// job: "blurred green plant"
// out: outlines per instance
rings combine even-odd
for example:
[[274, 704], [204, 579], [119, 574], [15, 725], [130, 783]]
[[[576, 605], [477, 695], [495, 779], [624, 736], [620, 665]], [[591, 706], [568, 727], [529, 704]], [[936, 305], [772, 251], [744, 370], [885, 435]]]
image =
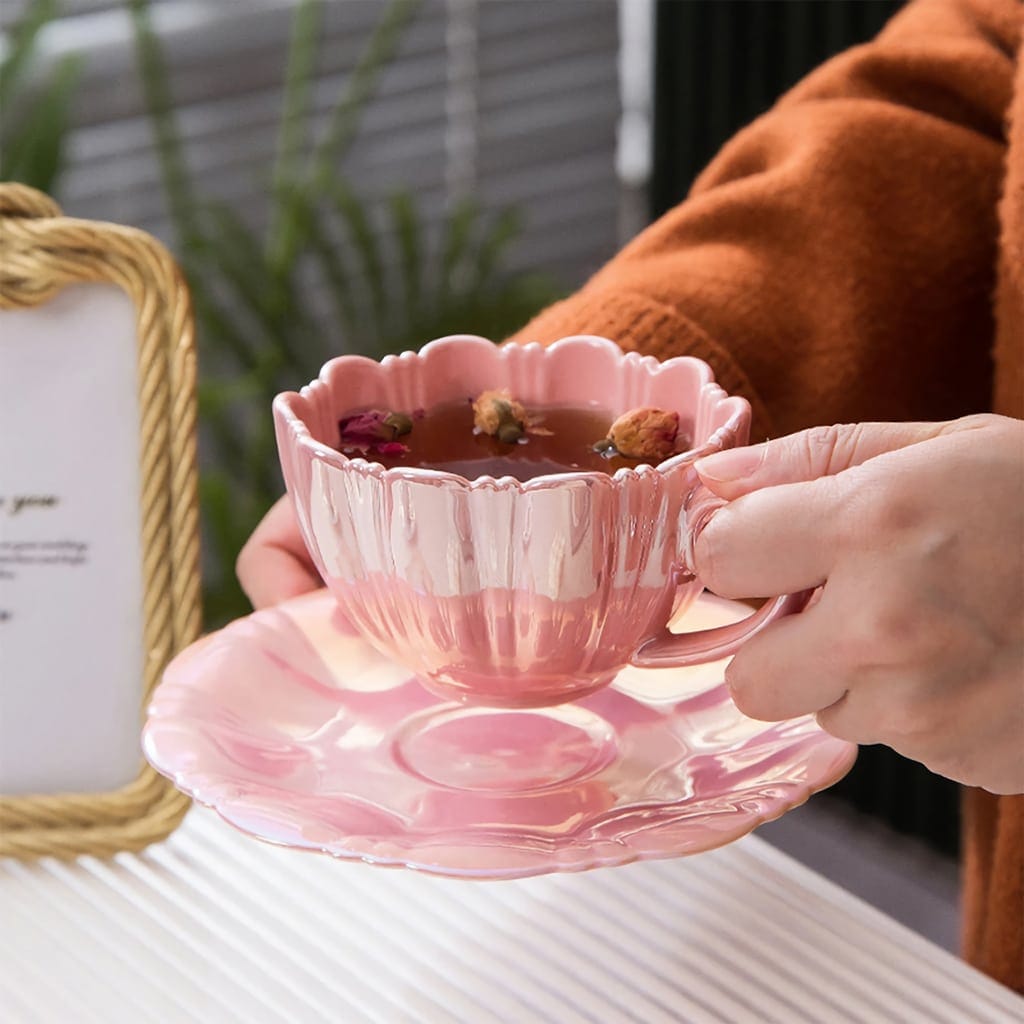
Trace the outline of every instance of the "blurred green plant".
[[[293, 16], [284, 87], [284, 101], [268, 198], [269, 215], [266, 231], [257, 234], [231, 206], [202, 197], [191, 180], [173, 108], [166, 61], [151, 23], [148, 0], [130, 0], [141, 77], [156, 139], [163, 183], [177, 239], [178, 256], [195, 300], [201, 365], [200, 404], [203, 451], [201, 494], [206, 552], [205, 612], [208, 626], [218, 624], [249, 610], [233, 574], [237, 552], [281, 489], [269, 406], [275, 393], [307, 383], [327, 355], [355, 351], [374, 357], [415, 347], [446, 333], [471, 332], [500, 339], [558, 295], [552, 281], [536, 274], [506, 274], [501, 263], [521, 227], [517, 211], [507, 208], [487, 216], [472, 199], [457, 202], [432, 238], [414, 196], [403, 189], [375, 203], [361, 196], [339, 169], [378, 82], [419, 5], [419, 0], [390, 1], [316, 139], [311, 139], [311, 105], [322, 4], [317, 0], [301, 0]], [[321, 283], [329, 305], [325, 320], [311, 312], [309, 270]], [[326, 335], [326, 351], [310, 343]]]
[[34, 74], [39, 33], [59, 12], [56, 0], [32, 0], [23, 15], [6, 34], [4, 54], [0, 64], [0, 180], [21, 182], [53, 195], [64, 163], [64, 144], [74, 90], [80, 76], [82, 61], [78, 54], [64, 56], [43, 76]]

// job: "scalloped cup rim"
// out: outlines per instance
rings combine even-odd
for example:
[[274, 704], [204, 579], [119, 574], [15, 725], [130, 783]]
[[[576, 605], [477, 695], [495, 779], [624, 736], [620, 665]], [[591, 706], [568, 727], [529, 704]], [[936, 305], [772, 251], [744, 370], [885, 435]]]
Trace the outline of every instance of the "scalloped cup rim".
[[363, 355], [349, 354], [334, 357], [324, 364], [317, 378], [299, 391], [285, 391], [275, 397], [273, 407], [287, 426], [295, 442], [311, 454], [335, 466], [386, 480], [405, 480], [440, 483], [475, 490], [479, 489], [531, 491], [562, 485], [576, 480], [622, 482], [652, 473], [665, 474], [721, 450], [729, 436], [736, 434], [750, 406], [741, 396], [730, 395], [715, 381], [712, 370], [704, 361], [692, 356], [678, 356], [664, 361], [632, 351], [627, 353], [609, 339], [594, 335], [571, 335], [545, 346], [535, 342], [515, 346], [521, 350], [549, 352], [570, 347], [613, 349], [620, 363], [642, 367], [654, 376], [669, 371], [682, 363], [697, 366], [704, 379], [700, 393], [718, 401], [735, 405], [727, 423], [716, 430], [700, 445], [678, 454], [656, 465], [643, 464], [635, 468], [623, 467], [611, 475], [597, 471], [576, 471], [542, 475], [523, 482], [512, 476], [495, 477], [486, 475], [471, 479], [448, 471], [410, 467], [385, 468], [382, 464], [360, 457], [351, 458], [329, 445], [314, 438], [294, 403], [329, 387], [333, 378], [354, 364], [368, 364], [385, 368], [397, 362], [422, 362], [435, 350], [443, 346], [486, 346], [490, 351], [496, 347], [494, 342], [479, 335], [452, 335], [430, 341], [419, 350], [387, 355], [379, 361]]

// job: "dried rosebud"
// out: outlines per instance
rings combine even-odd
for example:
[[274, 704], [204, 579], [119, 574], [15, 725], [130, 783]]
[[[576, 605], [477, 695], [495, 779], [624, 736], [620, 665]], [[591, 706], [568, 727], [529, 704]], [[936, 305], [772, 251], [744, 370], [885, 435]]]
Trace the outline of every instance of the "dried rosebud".
[[663, 459], [674, 453], [679, 429], [679, 415], [674, 412], [649, 407], [631, 410], [618, 418], [609, 429], [608, 437], [619, 454], [630, 458]]
[[523, 437], [526, 430], [528, 418], [525, 410], [519, 402], [512, 398], [508, 389], [484, 391], [473, 403], [475, 429], [479, 432], [494, 436], [505, 443], [514, 443]]
[[500, 424], [495, 435], [502, 443], [512, 444], [516, 443], [522, 438], [524, 431], [518, 424], [510, 420]]
[[403, 436], [411, 432], [413, 425], [413, 418], [403, 413], [398, 413], [392, 412], [384, 419], [384, 424], [393, 429], [395, 437]]

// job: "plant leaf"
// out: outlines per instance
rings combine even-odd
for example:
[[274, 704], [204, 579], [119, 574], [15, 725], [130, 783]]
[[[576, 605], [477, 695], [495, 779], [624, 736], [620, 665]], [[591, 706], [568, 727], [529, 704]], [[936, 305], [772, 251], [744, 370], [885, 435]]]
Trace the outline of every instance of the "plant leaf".
[[340, 160], [358, 127], [360, 117], [377, 83], [380, 74], [395, 52], [403, 31], [420, 5], [420, 0], [392, 0], [375, 28], [367, 45], [349, 76], [343, 93], [332, 108], [326, 130], [311, 155], [309, 179], [314, 199], [330, 186]]
[[[280, 494], [282, 489], [276, 453], [276, 436], [268, 409], [265, 415], [257, 421], [256, 427], [250, 432], [248, 448], [244, 465], [247, 479], [252, 481], [258, 494]], [[258, 517], [250, 524], [250, 532], [258, 524]]]
[[404, 300], [404, 313], [406, 318], [415, 319], [420, 305], [422, 285], [422, 236], [421, 223], [413, 198], [406, 189], [393, 195], [390, 201], [390, 207], [394, 236], [398, 249], [402, 276]]
[[359, 322], [352, 290], [352, 284], [348, 267], [338, 245], [329, 238], [320, 220], [312, 218], [309, 223], [309, 243], [311, 251], [318, 263], [332, 301], [336, 318], [350, 339], [357, 335]]
[[251, 608], [234, 574], [234, 565], [241, 548], [259, 520], [258, 507], [250, 494], [240, 494], [238, 488], [220, 473], [208, 471], [200, 478], [200, 493], [204, 545], [211, 556], [208, 560], [215, 568], [214, 574], [208, 574], [204, 582], [204, 617], [207, 626], [217, 627], [248, 612]]
[[203, 214], [215, 229], [210, 235], [207, 245], [208, 258], [221, 269], [239, 297], [253, 312], [266, 328], [268, 336], [273, 337], [276, 333], [273, 323], [275, 283], [268, 272], [263, 256], [262, 243], [231, 207], [222, 202], [208, 202], [203, 207]]
[[219, 349], [233, 357], [241, 367], [248, 369], [258, 364], [259, 359], [258, 348], [232, 315], [223, 308], [204, 278], [189, 273], [188, 281], [199, 326], [197, 336], [202, 346]]
[[437, 291], [442, 303], [452, 294], [458, 291], [457, 272], [463, 259], [469, 248], [473, 230], [479, 217], [479, 206], [473, 198], [465, 197], [455, 203], [444, 225], [441, 243], [440, 278], [437, 284]]
[[262, 244], [256, 235], [228, 205], [216, 201], [203, 208], [217, 230], [207, 240], [208, 257], [220, 270], [226, 283], [231, 286], [244, 308], [252, 325], [257, 329], [268, 346], [280, 348], [281, 362], [295, 370], [302, 370], [305, 362], [292, 343], [291, 336], [293, 332], [300, 334], [308, 328], [307, 318], [296, 293], [292, 275], [286, 272], [276, 273], [266, 264]]
[[143, 91], [155, 138], [162, 181], [183, 257], [202, 249], [203, 235], [194, 186], [190, 177], [175, 113], [166, 61], [161, 44], [152, 26], [148, 0], [128, 0], [135, 40], [137, 59]]
[[[209, 531], [209, 538], [216, 550], [223, 555], [236, 550], [237, 538], [232, 511], [231, 488], [228, 482], [220, 473], [206, 473], [200, 481], [200, 497]], [[226, 561], [220, 557], [221, 562]]]
[[229, 466], [237, 465], [244, 455], [245, 447], [244, 434], [235, 428], [234, 419], [230, 410], [231, 396], [220, 392], [221, 381], [202, 381], [198, 389], [198, 398], [199, 408], [202, 415], [202, 425], [206, 433], [205, 439], [214, 446], [220, 463]]
[[289, 49], [286, 62], [283, 109], [279, 126], [274, 166], [270, 216], [266, 250], [269, 264], [278, 271], [286, 264], [288, 254], [296, 249], [296, 196], [297, 170], [301, 149], [307, 135], [310, 103], [315, 72], [318, 33], [323, 9], [322, 0], [300, 0], [292, 19]]
[[522, 231], [522, 218], [518, 209], [507, 207], [500, 211], [487, 227], [477, 250], [473, 288], [482, 289], [487, 287], [496, 271], [502, 257], [510, 244]]
[[371, 300], [373, 337], [378, 337], [382, 334], [386, 315], [386, 285], [377, 237], [370, 222], [369, 216], [362, 202], [349, 188], [345, 182], [338, 180], [330, 188], [332, 205], [339, 219], [344, 226], [360, 265]]
[[9, 180], [17, 180], [51, 194], [63, 166], [63, 153], [72, 96], [80, 75], [82, 61], [79, 55], [68, 55], [58, 63], [45, 91], [25, 113], [19, 122], [19, 128], [0, 152], [0, 177]]
[[56, 11], [56, 0], [37, 0], [28, 5], [22, 18], [13, 26], [8, 34], [9, 49], [0, 65], [0, 112], [9, 111], [14, 89], [19, 79], [31, 62], [39, 32], [52, 20]]

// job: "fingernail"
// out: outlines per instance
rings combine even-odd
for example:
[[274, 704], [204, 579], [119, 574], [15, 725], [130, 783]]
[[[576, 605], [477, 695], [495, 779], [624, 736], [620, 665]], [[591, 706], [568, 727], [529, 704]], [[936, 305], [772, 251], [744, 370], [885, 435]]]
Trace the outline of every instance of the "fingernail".
[[766, 446], [762, 444], [754, 446], [729, 449], [698, 460], [694, 465], [700, 477], [719, 482], [728, 482], [740, 480], [751, 475], [759, 469], [765, 458]]

